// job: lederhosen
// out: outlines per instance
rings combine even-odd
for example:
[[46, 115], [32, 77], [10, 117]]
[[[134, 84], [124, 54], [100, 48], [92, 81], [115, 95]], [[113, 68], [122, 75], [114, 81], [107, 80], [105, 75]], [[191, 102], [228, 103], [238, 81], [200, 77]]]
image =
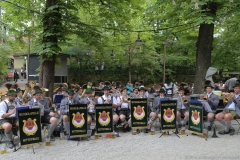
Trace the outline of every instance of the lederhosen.
[[[124, 116], [129, 117], [131, 113], [130, 110], [129, 104], [128, 103], [128, 108], [120, 108], [119, 115], [126, 115]], [[125, 103], [127, 102], [122, 102]]]
[[[18, 121], [16, 117], [10, 117], [6, 118], [0, 120], [0, 125], [1, 125], [7, 122], [11, 124], [12, 126], [16, 126], [17, 121]], [[9, 106], [6, 101], [2, 101], [6, 104], [7, 108], [7, 111], [6, 112], [7, 114], [10, 109], [14, 109], [17, 105], [16, 102], [14, 102], [16, 106], [13, 105]]]

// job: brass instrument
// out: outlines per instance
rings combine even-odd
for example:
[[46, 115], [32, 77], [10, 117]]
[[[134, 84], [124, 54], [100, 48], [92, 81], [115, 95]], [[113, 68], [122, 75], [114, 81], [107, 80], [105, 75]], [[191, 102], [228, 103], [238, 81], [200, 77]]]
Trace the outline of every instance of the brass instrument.
[[200, 99], [202, 100], [208, 100], [208, 98], [207, 93], [204, 93], [203, 96], [204, 97]]
[[183, 100], [184, 104], [188, 104], [189, 103], [188, 99], [184, 96]]
[[43, 100], [46, 96], [46, 92], [49, 91], [47, 88], [41, 88], [41, 89], [43, 93], [42, 94], [42, 95]]
[[23, 94], [22, 97], [22, 101], [24, 101], [24, 98], [28, 96], [27, 95], [30, 89], [31, 89], [29, 84], [27, 82], [25, 85], [25, 89]]
[[232, 92], [228, 93], [227, 93], [224, 95], [223, 102], [227, 103], [228, 102], [230, 97], [233, 96], [234, 93]]
[[[31, 91], [32, 96], [34, 91], [33, 88], [36, 84], [36, 81], [29, 81], [29, 86], [31, 90]], [[30, 90], [29, 89], [29, 91], [30, 91]]]

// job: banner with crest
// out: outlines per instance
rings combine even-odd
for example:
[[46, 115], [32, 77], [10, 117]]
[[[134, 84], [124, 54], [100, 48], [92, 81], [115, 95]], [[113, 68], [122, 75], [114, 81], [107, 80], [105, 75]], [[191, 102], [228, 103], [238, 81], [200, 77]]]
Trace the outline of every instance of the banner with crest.
[[190, 103], [189, 112], [189, 129], [187, 129], [191, 132], [201, 136], [203, 135], [203, 109], [202, 104], [194, 103]]
[[70, 138], [85, 137], [87, 137], [87, 117], [88, 115], [87, 104], [77, 104], [73, 105], [69, 105], [69, 113], [70, 131]]
[[94, 107], [96, 107], [96, 130], [97, 134], [106, 134], [111, 133], [109, 134], [113, 133], [113, 113], [112, 104], [98, 104]]
[[148, 102], [146, 98], [142, 99], [131, 99], [131, 124], [133, 129], [143, 129], [147, 128], [147, 126], [148, 118], [147, 120], [148, 114]]
[[176, 124], [177, 108], [177, 101], [173, 100], [169, 101], [161, 101], [161, 125], [162, 131], [169, 131], [176, 130]]
[[36, 109], [30, 109], [18, 110], [19, 129], [20, 136], [20, 140], [21, 146], [26, 146], [38, 144], [42, 144], [41, 124], [40, 108], [34, 108]]

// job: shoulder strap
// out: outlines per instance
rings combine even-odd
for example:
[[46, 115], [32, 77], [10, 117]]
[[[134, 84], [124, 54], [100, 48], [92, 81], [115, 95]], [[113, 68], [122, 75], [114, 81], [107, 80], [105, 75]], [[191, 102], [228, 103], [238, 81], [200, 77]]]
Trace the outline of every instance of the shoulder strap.
[[101, 97], [103, 104], [104, 102], [103, 96], [102, 95]]
[[8, 113], [9, 107], [6, 101], [4, 101], [7, 107], [7, 109], [6, 113]]

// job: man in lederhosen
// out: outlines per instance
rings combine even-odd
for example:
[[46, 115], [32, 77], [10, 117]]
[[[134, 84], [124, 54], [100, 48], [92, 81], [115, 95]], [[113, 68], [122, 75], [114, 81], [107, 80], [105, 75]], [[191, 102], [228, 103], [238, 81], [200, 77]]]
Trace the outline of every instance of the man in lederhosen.
[[[178, 92], [178, 94], [176, 94], [172, 97], [177, 100], [177, 117], [176, 119], [178, 124], [178, 128], [182, 128], [182, 130], [185, 130], [185, 126], [188, 121], [189, 116], [189, 112], [188, 110], [189, 106], [189, 102], [190, 98], [184, 95], [184, 87], [182, 86], [180, 86]], [[183, 124], [181, 121], [181, 115], [185, 115], [184, 116]]]
[[0, 127], [1, 125], [5, 132], [5, 135], [8, 141], [9, 141], [8, 146], [11, 150], [14, 146], [13, 140], [13, 136], [12, 127], [14, 126], [18, 126], [17, 120], [15, 115], [17, 106], [16, 102], [14, 101], [16, 97], [17, 93], [13, 90], [9, 90], [7, 93], [8, 98], [1, 102], [0, 105]]
[[[98, 104], [112, 104], [112, 98], [110, 94], [109, 93], [111, 88], [108, 86], [104, 86], [103, 90], [104, 94], [100, 97], [98, 99]], [[115, 109], [117, 108], [114, 108], [116, 106], [113, 106], [113, 119], [114, 133], [115, 136], [119, 137], [119, 134], [116, 130], [116, 125], [119, 119], [119, 117], [114, 110]]]
[[127, 90], [128, 89], [124, 88], [123, 87], [122, 92], [120, 99], [121, 100], [120, 103], [120, 110], [119, 115], [120, 119], [123, 124], [123, 132], [130, 131], [130, 128], [128, 122], [126, 120], [127, 117], [131, 117], [130, 106], [129, 98], [130, 98], [127, 94]]
[[67, 90], [68, 95], [67, 97], [61, 100], [60, 109], [61, 117], [59, 118], [62, 118], [64, 127], [68, 136], [69, 139], [70, 136], [70, 129], [69, 114], [69, 105], [78, 104], [80, 103], [74, 99], [73, 98], [74, 94], [74, 90], [70, 89]]
[[49, 126], [48, 134], [46, 140], [48, 143], [50, 140], [53, 141], [55, 140], [52, 134], [57, 125], [57, 119], [55, 117], [55, 113], [51, 112], [50, 111], [49, 102], [46, 98], [42, 98], [42, 94], [43, 92], [40, 88], [39, 86], [34, 86], [33, 89], [33, 97], [28, 103], [28, 104], [30, 108], [34, 106], [39, 106], [41, 115], [41, 123], [50, 123], [50, 128]]
[[153, 106], [155, 110], [156, 111], [152, 111], [149, 116], [148, 127], [148, 129], [144, 131], [146, 132], [144, 133], [148, 133], [149, 132], [151, 128], [153, 123], [155, 122], [157, 116], [158, 119], [159, 117], [159, 123], [161, 119], [161, 111], [160, 113], [161, 109], [160, 111], [161, 103], [161, 99], [167, 98], [165, 96], [165, 91], [162, 87], [159, 92], [159, 96], [155, 97], [154, 100], [154, 106]]
[[223, 135], [224, 134], [228, 134], [233, 135], [235, 130], [233, 129], [234, 128], [230, 129], [231, 120], [237, 116], [240, 116], [240, 81], [238, 80], [236, 84], [233, 86], [234, 92], [235, 93], [230, 94], [230, 97], [228, 97], [228, 102], [224, 104], [226, 104], [226, 105], [223, 111], [224, 112], [221, 112], [216, 115], [216, 119], [222, 124], [225, 126], [225, 129], [221, 131], [218, 132], [218, 133]]
[[[217, 108], [219, 103], [219, 97], [212, 92], [213, 88], [215, 88], [211, 85], [211, 81], [205, 81], [205, 85], [206, 95], [207, 96], [206, 99], [207, 104], [210, 106], [212, 111], [209, 111], [205, 109], [207, 112], [207, 118], [209, 123], [208, 126], [208, 131], [211, 131], [212, 125], [213, 125], [214, 117]], [[204, 99], [204, 95], [202, 93], [200, 96], [200, 99]]]
[[[95, 110], [95, 104], [97, 104], [97, 99], [93, 97], [93, 90], [91, 88], [87, 88], [85, 92], [85, 97], [80, 100], [80, 104], [87, 104], [88, 113], [88, 117], [87, 122], [88, 126], [87, 129], [90, 130], [91, 130], [91, 125], [93, 118], [94, 120], [96, 119]], [[92, 135], [94, 134], [93, 132]]]

